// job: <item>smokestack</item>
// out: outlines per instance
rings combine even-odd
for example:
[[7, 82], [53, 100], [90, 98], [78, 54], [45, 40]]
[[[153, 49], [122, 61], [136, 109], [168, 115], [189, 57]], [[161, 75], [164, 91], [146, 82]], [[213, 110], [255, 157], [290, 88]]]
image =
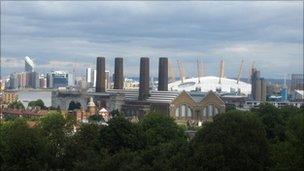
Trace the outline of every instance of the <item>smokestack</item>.
[[142, 57], [140, 60], [140, 80], [139, 91], [139, 95], [138, 100], [144, 100], [148, 98], [149, 96], [149, 58], [147, 57]]
[[[251, 87], [252, 87], [251, 91], [252, 97], [253, 100], [257, 100], [257, 95], [256, 97], [257, 93], [258, 95], [256, 87], [257, 85], [257, 80], [260, 80], [260, 70], [259, 72], [256, 68], [252, 68], [251, 83]], [[262, 92], [258, 93], [261, 94], [261, 93]]]
[[123, 89], [124, 78], [123, 77], [123, 58], [115, 58], [115, 64], [114, 79], [114, 89]]
[[168, 58], [162, 57], [160, 58], [159, 59], [159, 66], [158, 83], [158, 90], [161, 91], [168, 91]]
[[97, 70], [96, 87], [96, 92], [105, 92], [105, 57], [97, 57], [96, 70]]

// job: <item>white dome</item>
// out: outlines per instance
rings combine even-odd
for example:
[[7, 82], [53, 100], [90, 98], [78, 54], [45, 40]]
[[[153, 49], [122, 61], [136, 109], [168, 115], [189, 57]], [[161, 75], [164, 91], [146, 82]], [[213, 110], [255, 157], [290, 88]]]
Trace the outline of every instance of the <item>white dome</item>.
[[213, 76], [207, 76], [203, 77], [200, 77], [200, 83], [198, 83], [198, 78], [193, 78], [185, 79], [183, 84], [180, 80], [175, 82], [171, 83], [168, 84], [168, 90], [175, 91], [184, 91], [182, 90], [189, 91], [193, 91], [199, 88], [202, 92], [215, 91], [220, 88], [222, 92], [226, 92], [228, 93], [233, 91], [237, 92], [239, 89], [241, 93], [242, 93], [246, 95], [251, 94], [251, 84], [246, 83], [241, 81], [237, 84], [237, 80], [232, 79], [224, 78], [221, 79], [221, 84], [219, 84], [219, 77]]

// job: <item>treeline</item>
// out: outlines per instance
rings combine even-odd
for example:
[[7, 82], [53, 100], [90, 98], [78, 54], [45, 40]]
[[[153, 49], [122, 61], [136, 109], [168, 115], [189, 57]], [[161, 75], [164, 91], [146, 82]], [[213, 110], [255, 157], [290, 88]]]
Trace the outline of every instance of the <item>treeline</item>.
[[304, 166], [304, 110], [291, 107], [278, 109], [268, 104], [264, 104], [258, 109], [248, 112], [244, 112], [233, 110], [215, 117], [214, 122], [208, 123], [198, 130], [195, 137], [191, 140], [187, 140], [184, 128], [176, 124], [172, 118], [156, 114], [149, 114], [137, 123], [132, 123], [119, 116], [115, 117], [109, 121], [108, 126], [101, 126], [94, 124], [81, 124], [75, 134], [74, 130], [75, 118], [71, 117], [64, 117], [59, 113], [51, 113], [44, 117], [34, 124], [20, 118], [13, 121], [7, 121], [0, 124], [0, 158], [1, 170], [302, 170]]

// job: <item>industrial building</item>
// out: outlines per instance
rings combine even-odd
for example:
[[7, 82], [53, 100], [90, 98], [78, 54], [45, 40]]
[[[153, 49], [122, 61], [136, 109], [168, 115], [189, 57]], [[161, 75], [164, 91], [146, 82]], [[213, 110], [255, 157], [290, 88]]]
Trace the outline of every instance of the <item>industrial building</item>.
[[107, 89], [106, 84], [105, 57], [98, 57], [96, 65], [97, 75], [96, 88], [96, 92], [83, 92], [64, 90], [60, 90], [52, 92], [52, 107], [59, 107], [62, 109], [67, 109], [71, 101], [79, 102], [85, 111], [88, 99], [93, 98], [97, 108], [104, 108], [108, 111], [119, 109], [127, 118], [139, 118], [150, 112], [154, 112], [170, 116], [174, 118], [179, 122], [188, 122], [190, 121], [196, 123], [212, 120], [212, 117], [225, 111], [225, 103], [217, 93], [210, 91], [205, 93], [201, 92], [172, 91], [168, 91], [168, 58], [163, 57], [159, 59], [159, 73], [158, 90], [150, 90], [150, 61], [148, 57], [142, 57], [140, 60], [140, 74], [139, 89], [133, 89], [129, 90], [123, 89], [124, 80], [123, 73], [123, 58], [115, 58], [114, 89]]
[[265, 102], [266, 100], [266, 94], [267, 96], [266, 90], [267, 84], [265, 79], [260, 77], [260, 70], [259, 72], [256, 68], [252, 68], [252, 72], [251, 79], [252, 87], [251, 94], [252, 100], [257, 101], [261, 101]]

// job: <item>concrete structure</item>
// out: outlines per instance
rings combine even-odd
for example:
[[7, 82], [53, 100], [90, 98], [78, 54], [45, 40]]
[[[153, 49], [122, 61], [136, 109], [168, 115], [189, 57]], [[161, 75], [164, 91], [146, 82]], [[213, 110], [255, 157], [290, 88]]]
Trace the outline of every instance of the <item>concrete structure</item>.
[[105, 92], [106, 89], [105, 84], [106, 75], [105, 74], [105, 58], [103, 57], [97, 57], [96, 70], [97, 70], [96, 87], [96, 92]]
[[159, 58], [159, 67], [158, 80], [159, 78], [158, 83], [158, 90], [161, 91], [168, 91], [168, 58], [161, 57], [163, 58]]
[[115, 69], [114, 74], [114, 89], [123, 89], [124, 83], [123, 68], [123, 58], [115, 58], [115, 67], [114, 71]]
[[253, 100], [258, 101], [266, 101], [266, 96], [267, 92], [266, 91], [267, 83], [265, 79], [260, 77], [260, 71], [259, 71], [254, 68], [252, 70], [251, 80], [252, 84], [251, 96]]
[[148, 98], [149, 96], [149, 75], [149, 58], [145, 57], [142, 57], [140, 60], [140, 76], [139, 93], [138, 100], [144, 100]]
[[[271, 101], [266, 103], [269, 103], [275, 106], [275, 107], [280, 108], [286, 106], [294, 106], [298, 108], [303, 107], [304, 107], [304, 102], [287, 102], [273, 101]], [[265, 103], [266, 102], [258, 101], [246, 101], [244, 107], [245, 111], [246, 109], [248, 110], [252, 108], [258, 108], [261, 103]]]
[[87, 104], [87, 101], [92, 98], [97, 110], [104, 108], [108, 111], [117, 110], [121, 111], [127, 118], [131, 118], [135, 117], [139, 118], [151, 112], [157, 113], [170, 116], [174, 118], [179, 122], [185, 123], [188, 121], [200, 122], [211, 121], [214, 116], [225, 111], [225, 104], [221, 97], [217, 93], [211, 92], [206, 93], [198, 92], [189, 92], [181, 91], [183, 92], [171, 91], [149, 91], [150, 96], [145, 100], [139, 101], [138, 98], [139, 94], [138, 90], [130, 90], [112, 89], [102, 93], [86, 93], [67, 91], [61, 91], [57, 90], [52, 93], [52, 106], [56, 108], [58, 107], [63, 110], [67, 110], [69, 105], [72, 101], [81, 103], [82, 110], [90, 111]]

